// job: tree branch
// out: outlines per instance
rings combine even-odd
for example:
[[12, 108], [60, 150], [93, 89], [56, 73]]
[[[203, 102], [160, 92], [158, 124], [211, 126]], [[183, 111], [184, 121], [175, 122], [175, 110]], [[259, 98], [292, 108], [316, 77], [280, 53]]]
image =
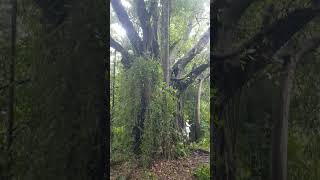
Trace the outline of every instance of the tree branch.
[[117, 15], [120, 22], [125, 29], [127, 33], [127, 35], [133, 47], [137, 54], [142, 54], [143, 50], [143, 45], [141, 40], [138, 34], [135, 30], [133, 25], [129, 18], [129, 17], [122, 4], [120, 0], [111, 0], [111, 3], [114, 10]]
[[222, 27], [224, 27], [222, 31], [224, 33], [239, 21], [239, 20], [242, 16], [243, 12], [256, 0], [229, 0], [231, 1], [223, 0], [217, 0], [213, 2], [212, 1], [213, 6], [212, 11], [212, 16], [213, 18], [211, 23], [213, 28], [214, 28], [213, 37], [212, 36], [214, 46], [216, 46], [221, 34], [220, 32]]
[[115, 49], [122, 54], [122, 58], [123, 57], [121, 61], [125, 68], [128, 68], [130, 65], [131, 64], [130, 59], [130, 54], [117, 42], [110, 36], [110, 46]]
[[177, 45], [181, 40], [182, 39], [178, 39], [178, 40], [172, 43], [169, 48], [170, 52], [170, 56], [171, 54], [173, 50], [173, 48], [174, 50]]
[[[298, 9], [290, 13], [285, 17], [264, 28], [250, 39], [244, 43], [238, 48], [231, 52], [224, 54], [216, 54], [212, 53], [211, 57], [214, 61], [218, 61], [230, 59], [238, 56], [242, 53], [249, 54], [260, 54], [266, 50], [266, 49], [270, 49], [270, 55], [274, 54], [279, 48], [292, 37], [294, 33], [298, 31], [314, 18], [319, 12], [319, 10], [315, 10], [310, 8], [306, 8], [302, 9]], [[239, 58], [235, 58], [234, 60], [239, 60]]]
[[319, 15], [320, 11], [319, 9], [305, 8], [303, 9], [299, 9], [295, 10], [287, 15], [287, 16], [279, 20], [272, 24], [270, 28], [267, 28], [265, 32], [263, 33], [262, 34], [262, 38], [257, 37], [256, 39], [260, 40], [261, 44], [263, 40], [263, 38], [269, 39], [270, 45], [270, 47], [274, 53], [277, 50], [286, 42], [298, 31], [300, 30], [309, 22], [316, 16]]
[[175, 74], [179, 74], [180, 71], [185, 68], [186, 65], [198, 54], [204, 49], [206, 45], [209, 41], [210, 33], [210, 28], [208, 28], [208, 30], [203, 34], [201, 38], [193, 48], [185, 55], [176, 62], [173, 67], [173, 72], [179, 72]]
[[[278, 62], [284, 63], [282, 59], [287, 56], [291, 56], [293, 55], [297, 57], [293, 59], [295, 59], [299, 62], [301, 58], [311, 51], [319, 47], [320, 43], [320, 37], [314, 37], [316, 38], [306, 39], [300, 40], [299, 42], [291, 41], [285, 46], [287, 47], [282, 48], [275, 54], [273, 58]], [[298, 42], [298, 46], [296, 45]]]
[[137, 12], [138, 16], [141, 26], [143, 33], [143, 41], [144, 49], [146, 49], [150, 43], [149, 43], [152, 39], [149, 38], [151, 31], [151, 26], [149, 22], [150, 20], [150, 16], [147, 11], [146, 8], [146, 6], [144, 0], [136, 0], [137, 8]]
[[[309, 22], [315, 17], [319, 14], [319, 10], [310, 8], [305, 8], [301, 9], [297, 9], [291, 12], [286, 16], [276, 21], [269, 26], [263, 29], [252, 38], [241, 46], [239, 52], [243, 52], [248, 49], [252, 49], [256, 51], [248, 56], [244, 56], [240, 57], [240, 55], [234, 58], [231, 62], [229, 66], [224, 62], [218, 61], [213, 61], [214, 66], [216, 86], [220, 88], [227, 97], [233, 94], [234, 91], [240, 88], [249, 80], [251, 76], [259, 71], [265, 67], [272, 62], [271, 59], [278, 49], [279, 49], [288, 41], [289, 41], [294, 34], [299, 31]], [[245, 63], [244, 68], [241, 64], [240, 60]]]
[[182, 78], [178, 79], [172, 78], [172, 80], [176, 85], [180, 91], [184, 91], [188, 86], [196, 80], [196, 78], [210, 66], [209, 63], [205, 63], [207, 64], [202, 64], [197, 67], [194, 69], [192, 71]]

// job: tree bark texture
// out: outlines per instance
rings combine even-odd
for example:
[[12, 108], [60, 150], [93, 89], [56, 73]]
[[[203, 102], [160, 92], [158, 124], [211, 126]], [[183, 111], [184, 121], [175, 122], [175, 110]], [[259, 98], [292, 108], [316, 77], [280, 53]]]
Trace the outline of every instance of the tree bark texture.
[[141, 154], [141, 148], [143, 132], [145, 119], [146, 118], [147, 108], [148, 108], [151, 96], [151, 84], [148, 82], [144, 82], [144, 84], [142, 84], [142, 88], [143, 90], [141, 96], [141, 110], [139, 115], [138, 116], [138, 122], [135, 126], [133, 130], [134, 136], [133, 152], [138, 156]]
[[169, 84], [170, 78], [170, 72], [169, 74], [170, 68], [169, 49], [169, 20], [170, 16], [169, 7], [170, 0], [162, 0], [162, 19], [161, 30], [162, 28], [161, 35], [161, 60], [163, 69], [164, 81], [168, 84]]
[[201, 94], [203, 79], [201, 79], [200, 78], [199, 83], [196, 99], [196, 104], [195, 121], [195, 141], [199, 140], [200, 138], [200, 123], [201, 119], [200, 121], [201, 108], [200, 110], [201, 104]]
[[12, 174], [12, 170], [13, 156], [11, 148], [12, 148], [13, 138], [13, 131], [15, 116], [14, 117], [15, 97], [15, 69], [16, 47], [16, 43], [17, 21], [17, 0], [11, 0], [11, 47], [10, 66], [9, 83], [8, 106], [8, 112], [7, 127], [6, 140], [7, 162], [7, 175], [6, 179], [11, 179]]
[[281, 74], [281, 100], [279, 118], [275, 119], [273, 130], [272, 151], [272, 175], [271, 179], [276, 180], [287, 180], [287, 155], [288, 133], [288, 124], [289, 114], [290, 98], [295, 70], [296, 62], [294, 59], [289, 59], [283, 67]]
[[[31, 140], [33, 156], [43, 161], [30, 160], [30, 169], [23, 179], [45, 179], [49, 180], [58, 179], [64, 180], [71, 179], [88, 180], [107, 179], [106, 172], [109, 148], [107, 146], [107, 128], [109, 124], [106, 111], [109, 105], [107, 95], [110, 91], [105, 80], [106, 74], [109, 70], [106, 66], [105, 60], [106, 52], [104, 43], [106, 39], [105, 29], [107, 25], [105, 19], [105, 2], [100, 1], [83, 0], [79, 1], [39, 1], [41, 9], [44, 13], [43, 20], [43, 31], [47, 33], [54, 33], [50, 38], [46, 38], [41, 34], [37, 37], [41, 45], [37, 46], [38, 52], [34, 59], [32, 89], [30, 96], [32, 100], [31, 112], [34, 124], [32, 128], [33, 135]], [[63, 25], [55, 31], [56, 27], [52, 25], [51, 19], [63, 19]], [[61, 8], [67, 13], [45, 15], [52, 8]], [[54, 11], [58, 13], [62, 9], [58, 9]], [[54, 17], [63, 15], [65, 17]], [[57, 3], [54, 7], [52, 3]]]

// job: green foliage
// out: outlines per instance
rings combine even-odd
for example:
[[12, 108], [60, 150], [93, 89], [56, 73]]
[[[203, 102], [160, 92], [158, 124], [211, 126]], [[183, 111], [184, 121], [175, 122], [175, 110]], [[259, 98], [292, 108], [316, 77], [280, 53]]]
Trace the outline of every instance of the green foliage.
[[208, 151], [210, 151], [210, 142], [209, 131], [207, 131], [205, 136], [201, 138], [199, 142], [195, 143], [193, 143], [194, 146], [192, 147], [202, 149]]
[[194, 176], [197, 178], [195, 179], [202, 180], [209, 180], [210, 178], [210, 167], [207, 163], [206, 165], [203, 165], [197, 168], [194, 174]]
[[190, 151], [189, 152], [189, 147], [185, 144], [183, 142], [179, 142], [178, 144], [177, 142], [175, 149], [175, 153], [180, 156], [184, 156], [188, 155]]
[[174, 146], [176, 142], [177, 136], [175, 125], [175, 100], [174, 93], [173, 89], [169, 88], [165, 83], [161, 83], [158, 87], [153, 93], [152, 98], [145, 123], [144, 133], [143, 138], [142, 149], [144, 156], [144, 163], [146, 164], [150, 163], [150, 158], [154, 155], [160, 152], [164, 157], [169, 158], [174, 155]]
[[320, 139], [319, 134], [311, 136], [303, 135], [299, 133], [295, 132], [294, 134], [292, 131], [289, 135], [288, 150], [288, 177], [293, 180], [303, 179], [304, 177], [308, 177], [309, 180], [314, 180], [319, 179], [320, 175], [320, 151], [320, 147], [318, 143]]
[[318, 51], [311, 53], [303, 60], [309, 63], [302, 63], [297, 67], [295, 80], [293, 89], [290, 113], [289, 135], [288, 150], [288, 178], [293, 180], [302, 179], [306, 177], [311, 180], [315, 180], [320, 178], [320, 168], [319, 164], [320, 160], [320, 148], [318, 143], [320, 139], [319, 126], [319, 116], [320, 98], [319, 94], [320, 86], [319, 75], [318, 71], [320, 64]]
[[136, 59], [135, 62], [129, 70], [122, 74], [120, 88], [120, 102], [122, 103], [117, 103], [118, 109], [122, 111], [114, 116], [118, 116], [118, 122], [115, 122], [115, 126], [116, 125], [122, 126], [124, 130], [121, 136], [117, 137], [119, 142], [121, 142], [125, 151], [130, 152], [132, 147], [133, 139], [132, 130], [135, 125], [139, 122], [138, 116], [141, 111], [141, 101], [143, 90], [144, 83], [151, 86], [151, 91], [152, 93], [159, 84], [160, 84], [162, 76], [161, 75], [161, 69], [158, 63], [150, 59]]
[[179, 47], [180, 51], [177, 55], [178, 57], [184, 54], [190, 50], [194, 43], [198, 41], [199, 37], [206, 29], [207, 25], [209, 22], [209, 12], [205, 15], [205, 8], [209, 6], [209, 0], [199, 0], [195, 2], [194, 0], [173, 0], [171, 3], [170, 25], [169, 32], [170, 30], [170, 45], [182, 39], [186, 32], [189, 23], [192, 23], [193, 27], [193, 31], [187, 39], [187, 41], [179, 45], [182, 47]]
[[174, 90], [162, 82], [162, 70], [160, 65], [156, 60], [145, 58], [137, 58], [134, 62], [131, 68], [121, 74], [120, 83], [120, 102], [117, 102], [116, 108], [118, 109], [115, 114], [112, 131], [113, 136], [112, 145], [112, 153], [119, 152], [126, 154], [126, 157], [132, 157], [133, 135], [132, 133], [133, 127], [137, 126], [140, 119], [138, 119], [142, 109], [141, 99], [144, 92], [143, 91], [146, 86], [149, 86], [150, 100], [147, 106], [147, 111], [145, 116], [142, 140], [141, 148], [142, 154], [142, 161], [145, 166], [149, 165], [152, 159], [156, 155], [162, 155], [165, 157], [169, 158], [174, 156], [175, 145], [178, 134], [175, 129], [175, 104], [176, 102]]
[[[209, 88], [210, 83], [209, 79], [207, 79], [203, 81], [203, 83], [201, 92], [200, 111], [200, 135], [201, 139], [200, 140], [205, 144], [202, 144], [204, 149], [208, 150], [209, 146], [209, 139], [210, 133], [209, 135], [210, 125], [210, 86]], [[190, 137], [192, 140], [194, 128], [194, 124], [196, 107], [196, 96], [198, 92], [199, 84], [200, 83], [192, 83], [187, 89], [184, 93], [183, 95], [184, 105], [184, 120], [190, 124], [191, 124], [191, 130]]]

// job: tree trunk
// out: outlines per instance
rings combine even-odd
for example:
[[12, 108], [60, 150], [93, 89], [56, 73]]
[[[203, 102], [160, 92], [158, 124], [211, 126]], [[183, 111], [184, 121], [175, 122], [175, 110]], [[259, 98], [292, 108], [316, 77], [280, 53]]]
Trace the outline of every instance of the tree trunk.
[[216, 180], [226, 180], [226, 174], [224, 158], [225, 154], [225, 150], [224, 134], [222, 122], [223, 122], [222, 118], [222, 114], [223, 108], [221, 105], [217, 104], [215, 104], [213, 118], [214, 126], [215, 128], [213, 132], [215, 133], [214, 142], [215, 162], [216, 166], [217, 167], [213, 168], [213, 172], [212, 175], [214, 176]]
[[[108, 123], [107, 116], [107, 110], [108, 106], [109, 106], [107, 93], [109, 93], [109, 85], [106, 80], [105, 82], [104, 80], [103, 86], [102, 84], [104, 96], [102, 96], [104, 99], [100, 105], [98, 107], [100, 111], [100, 115], [98, 117], [98, 133], [97, 131], [98, 137], [98, 145], [99, 147], [97, 165], [96, 163], [97, 168], [97, 172], [96, 177], [100, 179], [107, 179], [107, 174], [106, 170], [107, 166], [107, 162], [110, 158], [109, 159], [108, 154], [110, 154], [110, 148], [107, 147], [107, 137], [110, 137], [110, 134], [107, 133], [107, 126], [108, 128], [111, 126], [110, 121]], [[102, 75], [105, 77], [106, 72], [104, 70]]]
[[176, 125], [177, 129], [181, 131], [184, 127], [185, 126], [184, 122], [183, 113], [183, 93], [181, 92], [179, 92], [177, 100], [177, 112]]
[[201, 79], [199, 80], [199, 84], [196, 100], [196, 104], [195, 121], [195, 141], [196, 141], [200, 139], [200, 116], [201, 110], [200, 112], [201, 100], [201, 94], [203, 79]]
[[112, 116], [114, 116], [114, 115], [115, 107], [114, 109], [115, 102], [114, 97], [115, 99], [115, 84], [116, 76], [115, 78], [116, 63], [116, 56], [117, 52], [115, 49], [114, 55], [113, 70], [113, 75], [112, 90]]
[[[30, 109], [33, 123], [31, 127], [32, 134], [31, 139], [33, 156], [42, 161], [30, 160], [31, 167], [22, 179], [45, 179], [49, 180], [58, 179], [73, 179], [86, 180], [107, 179], [106, 173], [108, 157], [107, 130], [109, 123], [106, 111], [109, 105], [107, 95], [111, 91], [105, 80], [106, 74], [109, 70], [106, 66], [105, 58], [106, 52], [103, 43], [106, 36], [104, 29], [107, 25], [103, 16], [105, 12], [105, 2], [86, 0], [66, 2], [59, 1], [60, 5], [55, 4], [54, 8], [60, 8], [68, 14], [60, 27], [56, 27], [49, 21], [59, 17], [45, 17], [46, 13], [52, 16], [59, 16], [60, 13], [50, 13], [52, 6], [41, 6], [43, 14], [42, 29], [45, 33], [35, 33], [38, 43], [34, 47], [39, 49], [35, 53], [34, 64], [32, 68], [33, 86], [30, 95], [32, 99]], [[38, 1], [44, 3], [53, 3], [50, 1]], [[51, 32], [51, 36], [46, 35]]]
[[151, 84], [150, 86], [149, 82], [145, 82], [142, 86], [143, 92], [142, 90], [141, 101], [141, 111], [138, 117], [139, 122], [137, 123], [133, 129], [134, 136], [135, 140], [134, 142], [133, 151], [137, 156], [141, 154], [141, 151], [140, 146], [142, 142], [143, 131], [144, 127], [145, 117], [146, 119], [147, 108], [149, 104], [150, 100], [151, 92]]
[[233, 119], [233, 109], [235, 105], [232, 100], [229, 100], [229, 102], [226, 107], [224, 111], [223, 110], [224, 116], [224, 132], [225, 152], [225, 167], [227, 174], [226, 172], [227, 177], [225, 178], [228, 180], [234, 180], [236, 179], [235, 174], [236, 169], [235, 165], [234, 152], [235, 143], [236, 139], [235, 138], [233, 139], [235, 132], [234, 130], [237, 129], [232, 125], [234, 125], [233, 122], [239, 118], [237, 117], [236, 116], [237, 119]]
[[164, 80], [168, 85], [170, 80], [170, 75], [169, 71], [170, 71], [169, 52], [169, 20], [170, 16], [169, 11], [170, 11], [169, 6], [170, 0], [162, 0], [162, 20], [161, 29], [162, 27], [161, 36], [161, 59], [163, 70], [164, 78]]
[[17, 0], [12, 0], [11, 3], [12, 7], [11, 22], [11, 55], [10, 60], [11, 58], [10, 66], [9, 85], [8, 106], [8, 110], [7, 131], [6, 139], [7, 143], [7, 147], [6, 148], [8, 161], [7, 162], [7, 179], [11, 179], [12, 174], [11, 170], [12, 166], [12, 153], [11, 148], [13, 140], [13, 136], [14, 116], [15, 96], [15, 83], [14, 85], [15, 77], [15, 68], [16, 48], [16, 29], [17, 9]]
[[295, 59], [290, 58], [283, 66], [281, 74], [281, 96], [280, 113], [280, 117], [275, 119], [273, 130], [272, 150], [271, 177], [272, 180], [287, 180], [287, 155], [288, 133], [288, 123], [289, 113], [290, 101], [290, 97], [293, 81], [296, 64]]
[[[215, 136], [214, 142], [215, 148], [215, 158], [216, 166], [214, 170], [216, 174], [215, 173], [216, 180], [236, 180], [236, 167], [234, 154], [235, 150], [235, 146], [236, 138], [235, 139], [236, 128], [232, 122], [239, 119], [234, 119], [234, 114], [233, 108], [236, 104], [229, 100], [229, 104], [227, 103], [216, 104], [216, 106], [214, 109], [214, 128]], [[239, 118], [236, 115], [235, 118]]]

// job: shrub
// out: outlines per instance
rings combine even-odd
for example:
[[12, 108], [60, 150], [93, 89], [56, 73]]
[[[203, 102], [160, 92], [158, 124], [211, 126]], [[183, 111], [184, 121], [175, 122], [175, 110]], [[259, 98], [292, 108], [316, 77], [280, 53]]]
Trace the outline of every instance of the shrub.
[[195, 179], [202, 180], [209, 180], [210, 178], [210, 168], [208, 164], [204, 165], [203, 165], [196, 169], [195, 174], [194, 172], [194, 176], [197, 178]]

